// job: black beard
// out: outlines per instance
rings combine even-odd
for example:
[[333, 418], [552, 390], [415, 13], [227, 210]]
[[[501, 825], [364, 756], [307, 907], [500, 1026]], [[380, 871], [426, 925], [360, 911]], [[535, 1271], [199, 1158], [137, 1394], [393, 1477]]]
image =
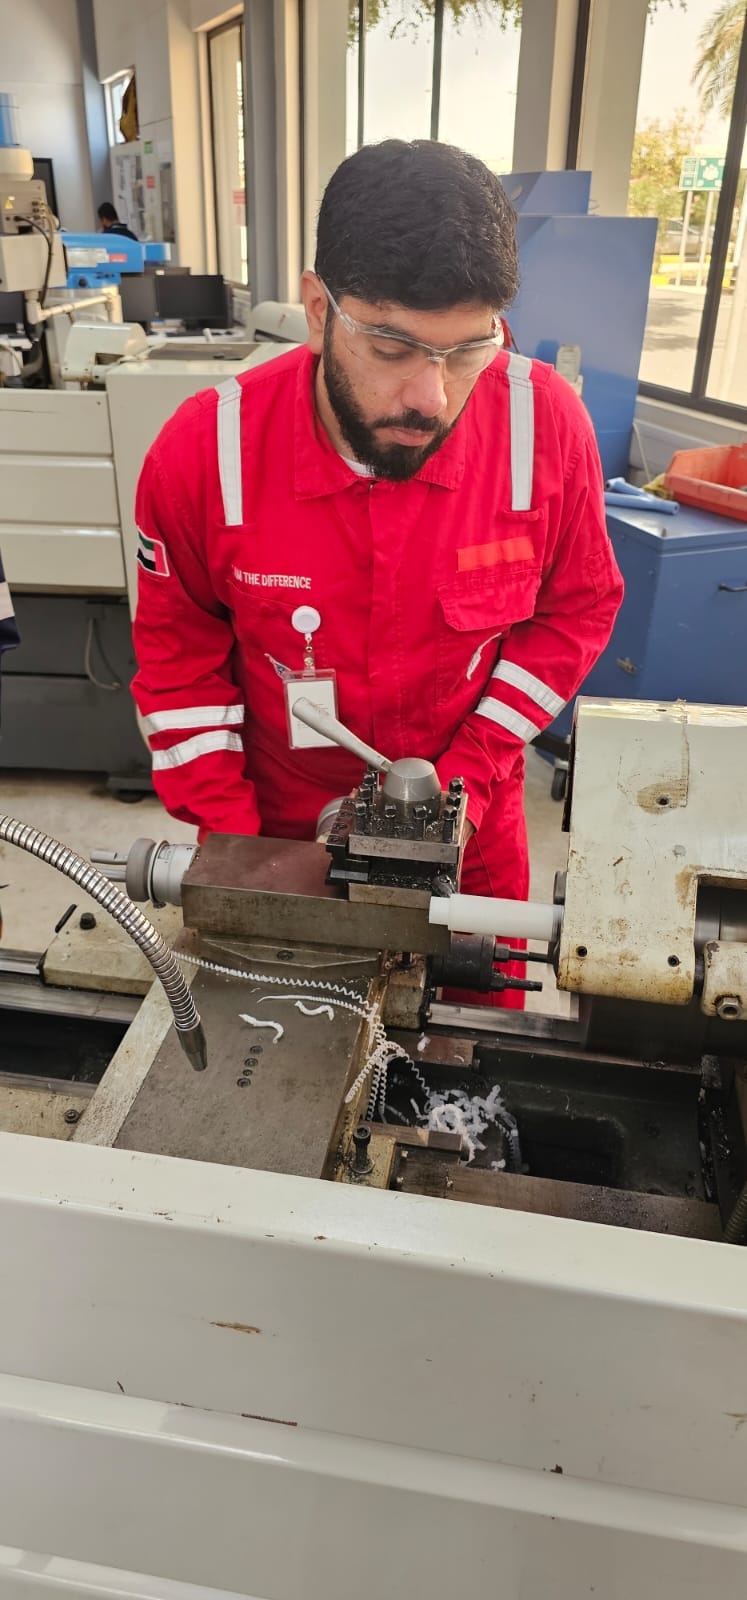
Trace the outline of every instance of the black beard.
[[[332, 318], [328, 316], [324, 332], [324, 379], [329, 400], [337, 422], [357, 461], [370, 468], [376, 476], [393, 481], [403, 481], [412, 478], [448, 437], [458, 419], [447, 425], [424, 417], [412, 409], [396, 417], [383, 418], [372, 426], [366, 422], [356, 401], [349, 378], [337, 361], [332, 351]], [[384, 426], [422, 431], [426, 438], [424, 444], [411, 446], [400, 444], [378, 445], [374, 429]]]

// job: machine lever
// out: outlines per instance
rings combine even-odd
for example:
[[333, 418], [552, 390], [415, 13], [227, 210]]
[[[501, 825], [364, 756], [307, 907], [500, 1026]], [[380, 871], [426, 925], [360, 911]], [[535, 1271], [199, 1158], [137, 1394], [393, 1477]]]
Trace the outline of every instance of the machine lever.
[[298, 697], [293, 706], [293, 715], [306, 725], [329, 739], [340, 747], [358, 757], [369, 766], [381, 772], [388, 772], [392, 766], [392, 762], [360, 739], [339, 721], [322, 708], [315, 705], [307, 697]]

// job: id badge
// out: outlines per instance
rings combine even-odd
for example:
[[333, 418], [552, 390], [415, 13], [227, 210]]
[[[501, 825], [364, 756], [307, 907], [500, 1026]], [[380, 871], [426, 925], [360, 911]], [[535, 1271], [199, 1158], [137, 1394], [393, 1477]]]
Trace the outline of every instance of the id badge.
[[334, 742], [302, 722], [293, 713], [293, 706], [298, 699], [305, 698], [325, 712], [337, 718], [336, 674], [334, 670], [315, 670], [288, 674], [284, 681], [284, 690], [289, 743], [292, 749], [331, 747], [337, 748]]

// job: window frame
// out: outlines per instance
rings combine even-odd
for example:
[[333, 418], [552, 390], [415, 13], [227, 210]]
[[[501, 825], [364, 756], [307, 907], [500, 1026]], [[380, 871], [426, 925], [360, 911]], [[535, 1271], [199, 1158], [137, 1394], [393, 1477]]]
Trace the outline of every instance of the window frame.
[[110, 151], [126, 143], [119, 129], [119, 118], [115, 119], [112, 98], [112, 93], [115, 86], [124, 83], [125, 89], [135, 76], [135, 68], [133, 66], [121, 70], [102, 81], [104, 92], [107, 139], [108, 147]]
[[[641, 396], [676, 406], [741, 422], [747, 421], [747, 406], [719, 399], [707, 393], [731, 230], [733, 223], [747, 127], [747, 18], [743, 28], [734, 94], [731, 110], [722, 182], [716, 214], [708, 275], [695, 355], [691, 387], [687, 391], [640, 380], [638, 388]], [[747, 190], [742, 203], [747, 205]], [[747, 271], [747, 253], [744, 266]]]
[[212, 216], [215, 244], [216, 269], [220, 272], [221, 250], [221, 231], [218, 210], [218, 179], [216, 159], [213, 77], [211, 46], [213, 40], [232, 30], [238, 30], [242, 99], [242, 110], [244, 149], [244, 213], [247, 236], [247, 268], [245, 280], [227, 279], [231, 286], [240, 289], [250, 289], [249, 250], [250, 237], [248, 207], [246, 98], [245, 25], [243, 13], [232, 17], [214, 28], [205, 31], [206, 67], [212, 184]]
[[[685, 409], [743, 422], [747, 419], [747, 405], [721, 400], [707, 393], [730, 237], [735, 211], [747, 126], [747, 19], [743, 30], [729, 128], [721, 190], [716, 213], [710, 261], [690, 389], [681, 389], [639, 380], [639, 395]], [[579, 0], [565, 169], [576, 170], [592, 7], [592, 0]], [[439, 139], [443, 25], [445, 0], [434, 0], [434, 30], [430, 138]], [[367, 0], [358, 0], [357, 92], [357, 149], [364, 143]], [[747, 247], [744, 256], [744, 271], [747, 267]], [[747, 206], [747, 189], [742, 203]]]

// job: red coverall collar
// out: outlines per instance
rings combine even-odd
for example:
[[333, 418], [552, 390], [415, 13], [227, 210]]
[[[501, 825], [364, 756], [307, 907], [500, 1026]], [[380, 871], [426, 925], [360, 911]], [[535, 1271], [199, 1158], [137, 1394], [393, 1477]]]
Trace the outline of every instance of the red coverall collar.
[[[295, 447], [294, 478], [296, 498], [317, 498], [333, 494], [361, 482], [361, 478], [350, 469], [332, 445], [317, 414], [314, 397], [314, 386], [317, 362], [311, 351], [306, 350], [298, 369], [295, 402]], [[443, 444], [425, 464], [412, 480], [435, 484], [447, 489], [458, 489], [464, 477], [466, 450], [466, 432], [463, 424], [456, 427]]]

